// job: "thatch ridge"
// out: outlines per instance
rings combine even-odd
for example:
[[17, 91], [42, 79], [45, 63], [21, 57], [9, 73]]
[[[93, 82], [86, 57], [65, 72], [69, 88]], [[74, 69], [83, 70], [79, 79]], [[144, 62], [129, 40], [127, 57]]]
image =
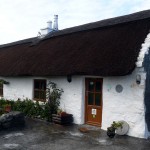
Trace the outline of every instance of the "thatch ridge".
[[77, 32], [82, 32], [86, 30], [92, 30], [98, 28], [102, 28], [116, 25], [121, 24], [127, 23], [129, 22], [133, 22], [138, 20], [142, 20], [145, 19], [150, 18], [150, 10], [146, 10], [138, 12], [135, 13], [122, 16], [106, 19], [95, 22], [85, 24], [69, 28], [64, 29], [56, 32], [50, 33], [42, 40], [47, 39], [53, 37], [62, 35], [69, 34]]

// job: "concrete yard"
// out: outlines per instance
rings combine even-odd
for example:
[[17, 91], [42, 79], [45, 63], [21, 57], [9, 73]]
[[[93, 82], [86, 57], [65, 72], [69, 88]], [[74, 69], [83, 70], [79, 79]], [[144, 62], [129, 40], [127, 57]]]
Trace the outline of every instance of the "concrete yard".
[[[105, 131], [104, 131], [99, 128], [94, 127], [90, 126], [79, 126], [75, 125], [69, 126], [63, 126], [49, 123], [30, 118], [26, 119], [26, 123], [25, 127], [17, 129], [11, 129], [3, 131], [1, 129], [0, 134], [0, 150], [54, 150], [150, 150], [150, 139], [143, 139], [135, 138], [127, 136], [117, 136], [113, 139], [108, 138]], [[84, 127], [88, 128], [88, 132], [82, 132], [78, 131], [79, 127]]]

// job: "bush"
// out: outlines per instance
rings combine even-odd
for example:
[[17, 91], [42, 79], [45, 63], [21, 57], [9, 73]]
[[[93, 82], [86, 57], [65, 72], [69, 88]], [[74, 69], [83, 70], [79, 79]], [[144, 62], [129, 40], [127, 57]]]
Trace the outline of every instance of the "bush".
[[[52, 121], [52, 114], [56, 114], [59, 106], [60, 104], [60, 98], [63, 92], [63, 90], [62, 89], [58, 89], [56, 84], [52, 82], [49, 82], [47, 86], [46, 94], [47, 100], [48, 101], [43, 104], [41, 106], [37, 100], [35, 103], [35, 101], [28, 99], [20, 100], [18, 99], [17, 101], [11, 100], [0, 99], [0, 109], [1, 107], [3, 111], [4, 110], [4, 106], [7, 105], [11, 105], [11, 109], [15, 111], [20, 111], [24, 113], [26, 117], [27, 116], [30, 117], [34, 117], [42, 119], [46, 119], [48, 121]], [[4, 111], [0, 112], [0, 116], [3, 112], [4, 114]]]
[[60, 99], [63, 92], [64, 92], [63, 89], [59, 89], [57, 88], [57, 84], [53, 82], [50, 81], [47, 85], [46, 96], [46, 97], [48, 101], [47, 105], [46, 103], [46, 109], [45, 107], [46, 111], [48, 109], [50, 110], [49, 114], [50, 118], [48, 118], [51, 122], [52, 120], [52, 114], [56, 114], [60, 104]]
[[1, 116], [4, 112], [5, 114], [5, 107], [7, 106], [11, 106], [12, 109], [14, 102], [9, 100], [6, 100], [2, 98], [1, 100], [0, 98], [0, 114]]

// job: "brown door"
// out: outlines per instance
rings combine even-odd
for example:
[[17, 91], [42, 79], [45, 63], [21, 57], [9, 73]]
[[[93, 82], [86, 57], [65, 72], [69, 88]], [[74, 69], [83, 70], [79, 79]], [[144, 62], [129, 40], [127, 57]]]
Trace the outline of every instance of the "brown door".
[[97, 79], [91, 78], [86, 78], [85, 83], [86, 88], [85, 89], [85, 123], [88, 124], [92, 125], [101, 126], [102, 118], [102, 82], [103, 80], [99, 78], [100, 79], [95, 78]]

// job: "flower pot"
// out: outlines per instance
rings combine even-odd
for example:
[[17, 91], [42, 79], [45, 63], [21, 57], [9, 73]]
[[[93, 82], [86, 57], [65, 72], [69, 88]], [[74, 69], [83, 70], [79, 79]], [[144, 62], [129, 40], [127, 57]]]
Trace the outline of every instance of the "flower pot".
[[55, 123], [63, 125], [67, 125], [72, 124], [73, 120], [73, 115], [72, 114], [68, 114], [66, 113], [61, 115], [53, 114], [52, 115], [52, 121]]
[[12, 106], [8, 105], [4, 107], [4, 111], [6, 112], [10, 112], [11, 111], [11, 107]]
[[107, 130], [107, 134], [110, 138], [114, 138], [115, 134], [115, 128], [111, 127], [108, 127]]

